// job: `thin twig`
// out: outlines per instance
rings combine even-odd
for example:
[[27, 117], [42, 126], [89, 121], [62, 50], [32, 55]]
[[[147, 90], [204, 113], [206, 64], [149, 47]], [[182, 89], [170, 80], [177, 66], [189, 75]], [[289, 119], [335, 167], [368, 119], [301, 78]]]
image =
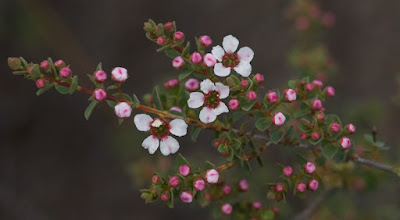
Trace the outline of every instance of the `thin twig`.
[[315, 211], [316, 209], [321, 203], [327, 195], [332, 190], [326, 190], [321, 193], [315, 198], [312, 201], [303, 211], [294, 217], [294, 220], [306, 220], [310, 219], [310, 218]]

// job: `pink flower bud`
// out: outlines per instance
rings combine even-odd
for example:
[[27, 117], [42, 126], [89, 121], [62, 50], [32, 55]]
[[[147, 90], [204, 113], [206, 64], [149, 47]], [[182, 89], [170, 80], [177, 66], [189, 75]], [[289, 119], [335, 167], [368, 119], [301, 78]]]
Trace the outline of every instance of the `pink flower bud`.
[[253, 101], [257, 99], [257, 93], [253, 91], [249, 91], [246, 96], [247, 99], [251, 101]]
[[307, 162], [304, 166], [305, 172], [311, 174], [315, 172], [316, 168], [317, 167], [313, 164], [315, 163], [310, 162]]
[[165, 192], [161, 194], [161, 200], [165, 201], [169, 200], [169, 196], [170, 197], [168, 192]]
[[304, 192], [305, 191], [307, 187], [305, 183], [301, 182], [297, 184], [296, 188], [298, 192]]
[[199, 82], [197, 79], [191, 78], [187, 80], [185, 84], [185, 87], [188, 91], [193, 92], [198, 90], [199, 88], [200, 83]]
[[159, 36], [161, 37], [158, 37], [156, 43], [157, 41], [157, 44], [161, 46], [165, 44], [166, 41], [164, 37], [163, 36]]
[[182, 193], [181, 191], [180, 197], [181, 201], [185, 203], [191, 203], [193, 199], [193, 196], [191, 192], [189, 191], [183, 191]]
[[322, 103], [320, 99], [316, 99], [312, 101], [312, 108], [315, 110], [320, 110], [322, 107]]
[[183, 166], [182, 164], [179, 168], [179, 172], [182, 176], [186, 176], [185, 177], [189, 175], [191, 170], [189, 166], [185, 164]]
[[179, 84], [179, 83], [178, 79], [172, 79], [164, 83], [164, 87], [169, 88], [173, 88], [178, 86]]
[[66, 67], [66, 65], [64, 61], [62, 60], [57, 60], [54, 64], [54, 65], [58, 71], [59, 70], [62, 68]]
[[258, 73], [256, 75], [255, 73], [254, 80], [259, 84], [261, 83], [264, 82], [264, 76]]
[[200, 53], [196, 52], [194, 52], [190, 57], [191, 62], [195, 64], [200, 64], [202, 60], [202, 55]]
[[170, 111], [176, 111], [182, 113], [182, 109], [180, 107], [174, 106], [170, 108]]
[[36, 83], [37, 88], [41, 89], [39, 88], [44, 88], [46, 85], [46, 81], [43, 79], [38, 79], [36, 82]]
[[329, 86], [325, 88], [325, 94], [328, 96], [333, 97], [335, 94], [335, 89], [331, 86]]
[[351, 142], [349, 138], [345, 137], [344, 137], [340, 139], [340, 145], [345, 149], [349, 148], [351, 146]]
[[185, 62], [181, 56], [178, 56], [174, 58], [172, 62], [173, 67], [177, 69], [180, 69], [183, 65], [184, 67]]
[[224, 185], [222, 189], [222, 190], [225, 195], [229, 195], [230, 194], [232, 189], [231, 188], [229, 185]]
[[296, 97], [296, 92], [292, 89], [289, 89], [285, 90], [285, 98], [288, 102], [292, 102], [296, 100], [297, 96]]
[[71, 69], [67, 67], [62, 68], [59, 72], [59, 73], [62, 78], [68, 78], [71, 74]]
[[212, 41], [210, 37], [206, 35], [204, 35], [199, 38], [200, 44], [204, 46], [205, 47], [209, 47], [212, 43]]
[[306, 87], [305, 87], [307, 91], [311, 91], [314, 90], [314, 85], [310, 83], [306, 84]]
[[288, 177], [292, 175], [293, 171], [293, 168], [291, 166], [287, 166], [283, 168], [283, 174]]
[[312, 83], [316, 86], [321, 88], [323, 85], [322, 81], [318, 80], [314, 80]]
[[107, 95], [106, 91], [104, 89], [98, 88], [99, 89], [95, 89], [93, 93], [94, 98], [98, 101], [102, 101], [102, 100], [106, 99]]
[[179, 185], [180, 181], [178, 177], [177, 176], [173, 176], [169, 178], [169, 183], [171, 187], [177, 187]]
[[258, 201], [254, 201], [256, 202], [253, 202], [252, 206], [254, 207], [252, 208], [259, 210], [257, 209], [261, 209], [262, 205], [262, 203]]
[[309, 21], [306, 17], [302, 16], [301, 16], [296, 19], [295, 24], [296, 29], [301, 31], [304, 30], [308, 29], [310, 24], [309, 25]]
[[152, 182], [155, 184], [160, 183], [161, 179], [158, 175], [154, 175], [152, 178]]
[[185, 36], [183, 32], [179, 31], [178, 31], [174, 33], [174, 38], [175, 42], [180, 43], [184, 41]]
[[232, 213], [232, 209], [233, 209], [231, 204], [227, 203], [226, 203], [222, 205], [221, 209], [222, 213], [226, 215], [230, 215]]
[[340, 125], [338, 123], [334, 122], [333, 122], [330, 127], [330, 130], [335, 133], [339, 132], [340, 130]]
[[267, 93], [266, 98], [269, 103], [276, 103], [278, 99], [278, 96], [276, 92], [271, 91]]
[[311, 191], [316, 191], [318, 188], [318, 181], [314, 179], [310, 181], [309, 180], [308, 186]]
[[41, 62], [40, 67], [41, 69], [47, 72], [49, 70], [50, 66], [49, 62], [46, 60], [45, 60]]
[[281, 192], [284, 191], [284, 187], [285, 188], [283, 184], [279, 183], [275, 185], [277, 186], [275, 188], [277, 192]]
[[107, 78], [107, 73], [106, 75], [105, 71], [101, 70], [99, 70], [95, 72], [94, 75], [94, 79], [98, 82], [104, 82]]
[[217, 183], [219, 178], [219, 174], [218, 171], [215, 170], [215, 169], [211, 169], [207, 171], [206, 174], [205, 179], [206, 179], [208, 183]]
[[230, 109], [233, 110], [235, 110], [239, 108], [240, 103], [238, 99], [232, 99], [228, 102], [230, 103], [228, 104]]
[[240, 83], [243, 88], [247, 88], [248, 86], [248, 81], [243, 79], [243, 81], [242, 79]]
[[207, 193], [207, 194], [204, 195], [204, 198], [209, 201], [211, 200], [211, 195]]
[[273, 208], [272, 206], [272, 210], [276, 216], [277, 215], [279, 214], [279, 208], [275, 206]]
[[170, 33], [174, 31], [174, 26], [172, 22], [168, 22], [164, 24], [164, 28], [166, 31], [166, 32]]
[[204, 180], [202, 179], [196, 179], [198, 180], [194, 181], [193, 185], [195, 190], [199, 191], [203, 191], [205, 188], [206, 184]]
[[272, 121], [275, 125], [280, 126], [284, 124], [286, 119], [285, 115], [283, 113], [279, 112], [277, 113], [275, 113], [272, 118]]
[[115, 112], [117, 116], [117, 117], [122, 118], [126, 118], [130, 117], [132, 110], [131, 106], [128, 103], [124, 102], [119, 102], [114, 108]]
[[315, 131], [314, 131], [311, 136], [312, 139], [315, 140], [319, 140], [320, 136], [319, 132]]
[[241, 191], [243, 191], [243, 192], [248, 190], [249, 186], [248, 181], [244, 179], [242, 180], [240, 180], [238, 184], [240, 192]]
[[307, 139], [307, 134], [303, 132], [300, 133], [300, 138], [303, 140]]
[[329, 28], [330, 27], [334, 26], [336, 19], [335, 15], [334, 14], [330, 12], [327, 12], [323, 14], [322, 21], [325, 26]]
[[316, 116], [319, 121], [323, 121], [325, 118], [325, 117], [324, 113], [318, 113]]
[[217, 61], [214, 55], [210, 53], [207, 53], [204, 57], [203, 61], [204, 65], [206, 65], [208, 67], [213, 67], [216, 63]]
[[126, 69], [122, 67], [117, 67], [113, 69], [111, 75], [112, 73], [112, 79], [117, 82], [124, 82], [128, 77], [127, 69]]
[[351, 134], [355, 133], [356, 129], [356, 128], [353, 124], [349, 123], [351, 124], [346, 125], [347, 132], [350, 134]]

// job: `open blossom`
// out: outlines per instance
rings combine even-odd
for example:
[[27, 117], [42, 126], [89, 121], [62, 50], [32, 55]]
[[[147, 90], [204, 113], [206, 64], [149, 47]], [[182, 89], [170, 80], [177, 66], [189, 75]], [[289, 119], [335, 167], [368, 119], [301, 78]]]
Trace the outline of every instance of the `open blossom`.
[[149, 151], [150, 154], [154, 154], [160, 145], [160, 152], [165, 156], [176, 153], [180, 147], [180, 146], [177, 140], [171, 136], [169, 136], [169, 132], [176, 136], [181, 137], [187, 134], [187, 125], [184, 120], [180, 119], [175, 119], [169, 122], [167, 120], [160, 118], [153, 119], [149, 115], [145, 114], [137, 114], [134, 118], [134, 122], [136, 126], [139, 131], [150, 131], [151, 135], [149, 136], [143, 141], [142, 146]]
[[279, 112], [277, 113], [275, 113], [272, 118], [272, 121], [275, 125], [280, 126], [284, 124], [286, 119], [285, 115], [283, 113]]
[[115, 81], [120, 82], [124, 82], [128, 77], [127, 69], [126, 69], [122, 67], [117, 67], [113, 69], [111, 75], [112, 73], [112, 79]]
[[200, 83], [200, 88], [203, 93], [199, 92], [194, 92], [190, 93], [190, 97], [187, 102], [190, 108], [198, 108], [204, 105], [203, 109], [200, 112], [199, 116], [200, 120], [204, 123], [210, 123], [216, 120], [217, 116], [225, 112], [229, 112], [228, 108], [222, 100], [229, 96], [229, 87], [222, 84], [218, 82], [214, 84], [211, 80], [205, 79]]
[[247, 78], [251, 74], [252, 68], [250, 63], [254, 57], [254, 53], [252, 49], [248, 47], [243, 47], [239, 49], [237, 53], [234, 52], [238, 49], [239, 41], [235, 36], [229, 35], [224, 37], [222, 44], [222, 47], [218, 45], [212, 48], [212, 53], [219, 62], [214, 65], [214, 71], [215, 75], [222, 77], [228, 76], [231, 72], [232, 69], [242, 76]]
[[116, 115], [120, 118], [129, 118], [131, 114], [132, 110], [131, 106], [128, 103], [124, 102], [119, 102], [114, 108]]
[[217, 183], [219, 179], [219, 175], [218, 171], [215, 170], [215, 169], [211, 169], [206, 172], [206, 176], [205, 177], [208, 183]]
[[313, 164], [315, 163], [310, 162], [307, 162], [304, 166], [305, 172], [311, 174], [315, 172], [316, 168], [317, 167]]
[[187, 203], [191, 203], [193, 199], [193, 196], [191, 192], [189, 191], [183, 191], [180, 195], [180, 200], [181, 198], [182, 202]]

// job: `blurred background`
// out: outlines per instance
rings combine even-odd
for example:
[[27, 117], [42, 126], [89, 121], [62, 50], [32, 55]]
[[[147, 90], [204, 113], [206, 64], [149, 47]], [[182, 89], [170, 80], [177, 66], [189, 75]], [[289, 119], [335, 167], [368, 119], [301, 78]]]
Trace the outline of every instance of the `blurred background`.
[[[296, 44], [297, 38], [292, 24], [285, 16], [285, 11], [292, 2], [279, 0], [262, 1], [214, 0], [193, 1], [113, 0], [82, 1], [78, 0], [61, 1], [41, 0], [1, 0], [0, 5], [0, 97], [2, 101], [0, 108], [0, 219], [28, 219], [32, 220], [51, 219], [166, 219], [210, 219], [209, 208], [179, 204], [177, 208], [171, 210], [161, 203], [145, 204], [137, 189], [149, 186], [153, 163], [168, 169], [169, 159], [149, 155], [139, 146], [145, 134], [136, 131], [130, 121], [119, 126], [109, 106], [102, 105], [96, 109], [89, 121], [84, 120], [83, 113], [88, 103], [86, 95], [62, 96], [53, 90], [39, 97], [35, 96], [36, 88], [32, 82], [13, 75], [6, 62], [7, 56], [23, 56], [26, 60], [38, 63], [50, 56], [53, 60], [62, 59], [71, 66], [73, 73], [79, 75], [84, 85], [91, 85], [85, 74], [93, 74], [98, 62], [102, 62], [104, 69], [109, 73], [114, 66], [122, 66], [128, 69], [131, 78], [124, 85], [128, 94], [136, 93], [140, 97], [155, 85], [177, 76], [177, 72], [171, 68], [171, 60], [162, 54], [155, 51], [156, 46], [144, 37], [143, 24], [149, 17], [158, 22], [176, 21], [178, 27], [194, 44], [194, 37], [206, 34], [212, 37], [214, 44], [220, 44], [224, 35], [232, 34], [240, 40], [242, 46], [248, 45], [256, 52], [252, 64], [254, 73], [259, 72], [265, 76], [264, 87], [268, 89], [285, 87], [288, 80], [297, 76], [287, 61], [289, 50]], [[392, 101], [400, 89], [395, 80], [400, 71], [400, 0], [362, 0], [344, 1], [324, 0], [321, 8], [336, 13], [336, 25], [327, 32], [324, 40], [338, 67], [337, 73], [329, 81], [335, 86], [337, 96], [326, 104], [330, 112], [336, 112], [346, 121], [354, 122], [360, 130], [367, 131], [376, 125], [379, 137], [387, 142], [391, 149], [385, 154], [388, 162], [398, 161], [400, 157], [399, 142], [400, 107]], [[357, 213], [348, 213], [347, 209], [362, 209], [370, 219], [400, 219], [399, 179], [378, 171], [373, 176], [381, 182], [361, 192], [339, 192], [332, 198], [321, 204], [322, 216], [327, 219], [356, 219]], [[198, 143], [192, 144], [189, 137], [180, 140], [181, 153], [190, 159], [217, 161], [221, 158], [209, 142], [213, 139], [211, 133], [202, 132]], [[247, 178], [258, 187], [274, 178], [268, 174], [272, 167], [256, 168], [253, 176], [238, 172], [238, 178]], [[303, 205], [288, 208], [286, 218], [302, 210]], [[250, 195], [265, 202], [265, 195]], [[266, 192], [258, 188], [258, 192]]]

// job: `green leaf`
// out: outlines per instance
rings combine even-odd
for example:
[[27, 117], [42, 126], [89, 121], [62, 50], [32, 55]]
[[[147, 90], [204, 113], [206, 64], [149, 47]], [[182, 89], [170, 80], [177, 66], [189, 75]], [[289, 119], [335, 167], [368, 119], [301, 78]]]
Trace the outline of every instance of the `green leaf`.
[[178, 166], [186, 164], [190, 166], [190, 163], [185, 159], [187, 158], [185, 158], [179, 153], [177, 157], [177, 164]]
[[28, 72], [23, 70], [18, 70], [20, 71], [13, 71], [12, 74], [17, 75], [23, 75], [28, 74]]
[[204, 166], [206, 170], [213, 169], [215, 168], [215, 165], [209, 161], [205, 161], [205, 166]]
[[264, 210], [261, 215], [261, 220], [273, 220], [275, 215], [273, 211], [269, 209], [268, 210]]
[[201, 128], [199, 127], [192, 126], [191, 133], [191, 137], [192, 141], [196, 142], [199, 135], [201, 131]]
[[84, 115], [87, 121], [89, 119], [94, 109], [99, 102], [95, 100], [93, 100], [86, 109], [84, 113]]
[[170, 191], [170, 198], [167, 202], [167, 204], [169, 208], [173, 208], [174, 206], [174, 188], [171, 188]]
[[153, 101], [157, 109], [162, 110], [164, 110], [160, 97], [158, 87], [155, 87], [153, 90], [152, 97], [153, 95]]
[[309, 161], [308, 160], [304, 158], [301, 154], [297, 154], [296, 157], [296, 159], [297, 163], [301, 164], [305, 164]]
[[169, 50], [165, 50], [165, 53], [168, 57], [173, 58], [178, 57], [176, 56], [181, 56], [181, 53], [174, 49], [167, 49]]
[[256, 158], [259, 165], [261, 168], [263, 166], [263, 162], [260, 156], [257, 156]]
[[69, 87], [62, 86], [60, 85], [56, 85], [55, 87], [57, 91], [61, 94], [69, 94], [70, 90], [69, 91]]
[[53, 87], [53, 84], [51, 84], [43, 88], [39, 89], [38, 90], [36, 93], [37, 96], [40, 96], [41, 95]]
[[78, 77], [76, 74], [72, 79], [71, 85], [69, 89], [69, 93], [72, 94], [75, 92], [78, 87]]
[[255, 123], [255, 127], [259, 130], [261, 131], [265, 131], [272, 123], [271, 119], [266, 117], [258, 119]]
[[294, 89], [296, 86], [296, 81], [294, 80], [290, 80], [288, 83], [288, 85], [290, 89]]
[[283, 129], [279, 128], [276, 128], [271, 130], [269, 135], [270, 137], [270, 141], [275, 144], [277, 144], [281, 141], [285, 134], [285, 131]]
[[133, 99], [133, 104], [132, 108], [136, 108], [136, 106], [140, 104], [140, 102], [136, 95], [134, 94], [133, 93], [133, 97], [132, 101]]
[[182, 52], [182, 56], [184, 57], [189, 54], [190, 46], [190, 41], [188, 41], [185, 47]]
[[188, 67], [183, 70], [180, 74], [178, 78], [179, 80], [180, 81], [181, 81], [186, 78], [190, 75], [191, 75], [194, 70], [190, 65]]
[[114, 90], [118, 88], [117, 85], [111, 85], [107, 87], [107, 90]]
[[338, 150], [338, 149], [335, 145], [331, 144], [327, 144], [322, 146], [322, 154], [327, 158], [331, 158], [335, 155]]
[[342, 150], [338, 150], [336, 154], [334, 155], [333, 160], [338, 163], [344, 160], [345, 156], [346, 156], [345, 151], [341, 149]]
[[252, 173], [252, 169], [251, 165], [248, 160], [245, 160], [244, 163], [244, 168], [249, 172], [250, 172], [251, 175]]
[[102, 70], [102, 63], [101, 62], [97, 65], [96, 70], [96, 71], [101, 70]]
[[117, 104], [117, 102], [108, 100], [106, 100], [107, 103], [110, 107], [114, 109], [114, 108]]
[[29, 76], [32, 79], [36, 79], [40, 77], [41, 73], [40, 68], [38, 64], [34, 64], [31, 66], [31, 70]]
[[256, 102], [254, 99], [254, 101], [250, 101], [245, 98], [241, 97], [240, 98], [240, 103], [241, 109], [245, 111], [249, 111], [253, 106]]
[[320, 166], [324, 166], [326, 161], [324, 157], [317, 157], [315, 160], [316, 165], [320, 167]]
[[245, 116], [247, 115], [242, 112], [235, 112], [231, 115], [230, 119], [233, 123], [234, 122], [239, 120]]

